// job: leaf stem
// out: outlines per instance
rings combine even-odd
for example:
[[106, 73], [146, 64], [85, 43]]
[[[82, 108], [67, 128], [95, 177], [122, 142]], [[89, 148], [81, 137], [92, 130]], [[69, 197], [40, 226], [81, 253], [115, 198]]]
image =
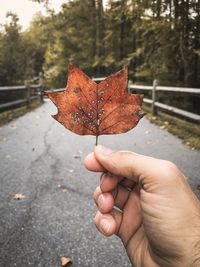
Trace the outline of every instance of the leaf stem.
[[97, 119], [96, 124], [96, 141], [95, 145], [97, 146], [98, 142], [99, 130], [99, 109], [98, 111], [99, 107], [99, 98], [98, 89], [98, 85], [96, 85], [96, 89], [97, 101], [97, 105], [96, 116], [97, 114], [96, 121]]
[[97, 147], [98, 143], [98, 139], [99, 135], [96, 135], [96, 140], [95, 144]]

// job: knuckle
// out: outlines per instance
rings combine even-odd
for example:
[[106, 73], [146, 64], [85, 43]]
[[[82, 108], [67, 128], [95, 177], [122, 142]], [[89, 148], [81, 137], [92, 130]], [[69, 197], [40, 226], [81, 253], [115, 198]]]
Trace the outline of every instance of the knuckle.
[[180, 176], [181, 178], [180, 172], [176, 165], [170, 161], [166, 160], [164, 162], [163, 160], [162, 167], [162, 175], [166, 180], [172, 182], [170, 181], [175, 181], [179, 180]]
[[114, 152], [110, 155], [109, 162], [110, 166], [112, 166], [112, 170], [114, 175], [119, 176], [124, 176], [126, 177], [131, 175], [132, 173], [132, 161], [134, 153], [127, 151], [116, 151], [118, 152]]
[[178, 168], [177, 167], [173, 162], [166, 160], [164, 162], [164, 166], [165, 170], [166, 170], [171, 173], [177, 172]]

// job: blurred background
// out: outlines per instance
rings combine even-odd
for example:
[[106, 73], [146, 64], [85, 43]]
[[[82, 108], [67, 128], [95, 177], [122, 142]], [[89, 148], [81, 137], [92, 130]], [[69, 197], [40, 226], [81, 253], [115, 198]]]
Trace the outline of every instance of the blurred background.
[[73, 63], [98, 82], [127, 65], [129, 73], [129, 93], [144, 93], [144, 103], [143, 108], [147, 113], [134, 130], [122, 135], [108, 136], [100, 136], [100, 143], [116, 150], [128, 150], [147, 155], [172, 161], [183, 171], [196, 195], [200, 198], [200, 120], [200, 0], [20, 0], [0, 0], [0, 216], [0, 267], [14, 267], [40, 266], [56, 267], [62, 265], [60, 261], [62, 256], [72, 258], [72, 266], [86, 267], [107, 266], [112, 267], [131, 266], [122, 244], [115, 236], [107, 239], [98, 233], [93, 223], [96, 207], [92, 199], [93, 191], [99, 183], [99, 176], [85, 170], [83, 162], [86, 155], [94, 149], [95, 138], [91, 136], [78, 136], [68, 131], [61, 125], [51, 118], [50, 114], [56, 114], [56, 107], [44, 97], [44, 90], [61, 91], [66, 87], [69, 63]]
[[[89, 75], [95, 77], [107, 76], [125, 66], [129, 66], [129, 79], [138, 84], [152, 84], [153, 79], [158, 79], [160, 85], [178, 86], [200, 88], [200, 4], [198, 0], [160, 0], [156, 1], [124, 0], [87, 0], [61, 1], [35, 0], [5, 1], [1, 0], [0, 23], [0, 86], [21, 84], [26, 80], [37, 76], [41, 71], [44, 75], [44, 83], [46, 88], [53, 88], [66, 87], [67, 67], [69, 62], [73, 63], [81, 68]], [[200, 114], [199, 97], [189, 96], [186, 100], [184, 95], [172, 96], [160, 93], [167, 103], [171, 102], [175, 105], [193, 112]]]

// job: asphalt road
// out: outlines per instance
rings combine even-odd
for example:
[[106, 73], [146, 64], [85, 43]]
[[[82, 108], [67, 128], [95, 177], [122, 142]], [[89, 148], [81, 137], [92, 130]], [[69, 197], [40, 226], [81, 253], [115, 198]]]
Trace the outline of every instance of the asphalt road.
[[[92, 198], [93, 191], [98, 184], [99, 178], [97, 174], [90, 173], [83, 167], [83, 158], [94, 148], [95, 138], [90, 136], [81, 137], [69, 132], [61, 125], [51, 118], [50, 114], [55, 114], [56, 109], [48, 100], [43, 106], [0, 128], [0, 263], [0, 267], [25, 267], [30, 266], [53, 267], [60, 266], [59, 260], [61, 256], [70, 257], [73, 261], [72, 266], [86, 267], [101, 266], [117, 267], [130, 266], [130, 264], [120, 240], [116, 237], [105, 238], [99, 234], [93, 223], [96, 208]], [[159, 127], [149, 123], [146, 119], [142, 119], [136, 129], [126, 134], [100, 137], [100, 143], [115, 149], [130, 150], [152, 156], [170, 160], [177, 164], [189, 179], [195, 193], [200, 195], [200, 191], [195, 188], [200, 181], [199, 173], [200, 167], [200, 152], [192, 150], [182, 144], [180, 140]], [[26, 198], [19, 200], [14, 200], [15, 193], [22, 193]]]

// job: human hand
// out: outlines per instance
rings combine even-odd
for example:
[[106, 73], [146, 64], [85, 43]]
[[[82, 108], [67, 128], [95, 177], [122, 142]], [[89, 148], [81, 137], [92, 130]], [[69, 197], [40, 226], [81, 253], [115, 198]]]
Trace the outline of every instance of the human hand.
[[98, 211], [95, 218], [95, 223], [99, 231], [106, 236], [115, 234], [120, 237], [126, 249], [131, 262], [136, 267], [198, 267], [200, 266], [200, 203], [197, 198], [193, 193], [184, 176], [173, 163], [166, 161], [145, 156], [126, 151], [113, 152], [109, 149], [101, 146], [96, 146], [93, 153], [87, 156], [85, 160], [85, 165], [88, 170], [96, 172], [102, 172], [100, 186], [98, 186], [94, 193], [94, 198], [99, 210]]

